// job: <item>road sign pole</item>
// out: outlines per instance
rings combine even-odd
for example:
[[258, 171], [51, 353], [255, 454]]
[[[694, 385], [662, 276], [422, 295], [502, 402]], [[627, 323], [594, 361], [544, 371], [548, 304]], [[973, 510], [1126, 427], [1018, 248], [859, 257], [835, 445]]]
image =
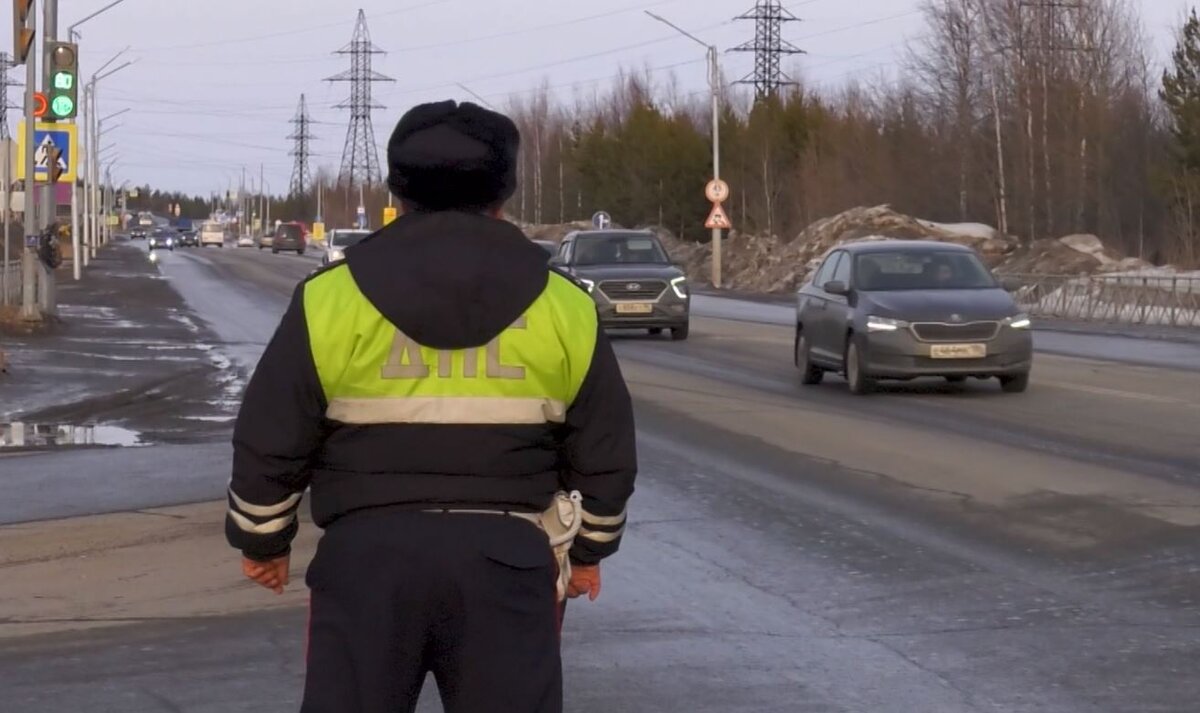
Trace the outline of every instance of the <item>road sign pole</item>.
[[[43, 72], [43, 86], [46, 92], [51, 86], [52, 63], [50, 57], [52, 46], [57, 39], [58, 9], [58, 0], [43, 0], [44, 18], [44, 25], [41, 60]], [[54, 315], [56, 311], [56, 277], [54, 269], [38, 261], [42, 278], [39, 282], [39, 297], [44, 314]], [[40, 230], [46, 230], [55, 224], [57, 218], [56, 185], [52, 178], [52, 172], [48, 164], [46, 185], [43, 190], [42, 217], [39, 223]], [[47, 121], [55, 122], [52, 112], [48, 112]], [[58, 239], [57, 232], [52, 238]]]
[[0, 266], [0, 304], [6, 306], [10, 303], [9, 288], [11, 221], [11, 152], [12, 140], [4, 140], [4, 165], [2, 169], [4, 182], [3, 189], [3, 218], [4, 222], [3, 231], [3, 262]]
[[[27, 321], [41, 321], [41, 313], [37, 306], [36, 289], [37, 270], [36, 263], [36, 248], [30, 245], [30, 239], [38, 232], [34, 208], [35, 204], [35, 160], [34, 156], [35, 126], [36, 118], [34, 114], [35, 97], [37, 82], [36, 52], [30, 52], [26, 63], [25, 120], [23, 141], [25, 146], [24, 159], [25, 170], [23, 219], [25, 248], [22, 255], [22, 301], [21, 318]], [[36, 12], [31, 12], [27, 19], [26, 29], [36, 32]]]
[[[713, 170], [714, 181], [720, 181], [720, 144], [719, 125], [720, 115], [719, 103], [720, 73], [717, 47], [713, 46], [709, 48], [710, 60], [710, 80], [712, 95]], [[712, 232], [712, 281], [715, 288], [722, 288], [722, 232], [720, 228], [713, 227]]]

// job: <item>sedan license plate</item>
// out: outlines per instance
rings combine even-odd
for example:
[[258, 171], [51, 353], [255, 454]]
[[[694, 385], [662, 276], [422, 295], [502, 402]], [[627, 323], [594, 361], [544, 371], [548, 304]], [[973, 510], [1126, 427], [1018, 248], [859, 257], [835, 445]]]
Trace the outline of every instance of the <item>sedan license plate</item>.
[[987, 357], [987, 345], [982, 343], [975, 343], [973, 344], [940, 344], [931, 346], [931, 357], [935, 359], [975, 359]]
[[632, 314], [636, 315], [651, 314], [653, 311], [653, 305], [649, 303], [616, 303], [616, 312], [619, 314]]

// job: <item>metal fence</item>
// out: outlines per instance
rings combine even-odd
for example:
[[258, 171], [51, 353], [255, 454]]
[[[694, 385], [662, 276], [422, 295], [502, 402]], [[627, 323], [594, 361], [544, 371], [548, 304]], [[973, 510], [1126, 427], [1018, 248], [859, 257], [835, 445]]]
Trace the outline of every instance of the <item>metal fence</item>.
[[1200, 276], [1129, 274], [1107, 274], [1085, 276], [1005, 275], [1018, 281], [1022, 286], [1013, 293], [1022, 308], [1035, 317], [1118, 324], [1200, 328]]
[[20, 305], [22, 297], [23, 278], [20, 260], [5, 263], [0, 259], [0, 305]]

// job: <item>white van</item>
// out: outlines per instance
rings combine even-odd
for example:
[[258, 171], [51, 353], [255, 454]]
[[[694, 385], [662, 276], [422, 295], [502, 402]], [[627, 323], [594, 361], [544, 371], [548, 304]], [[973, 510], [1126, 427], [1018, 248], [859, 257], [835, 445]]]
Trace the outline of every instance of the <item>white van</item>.
[[226, 233], [225, 228], [222, 224], [215, 221], [208, 221], [203, 224], [200, 230], [199, 238], [200, 246], [205, 247], [211, 244], [223, 248], [226, 240]]

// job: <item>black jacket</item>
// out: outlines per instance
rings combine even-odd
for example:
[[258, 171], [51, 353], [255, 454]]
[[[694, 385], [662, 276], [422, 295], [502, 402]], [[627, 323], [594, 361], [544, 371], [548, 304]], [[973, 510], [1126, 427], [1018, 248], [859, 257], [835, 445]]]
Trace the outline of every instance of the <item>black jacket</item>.
[[[578, 336], [597, 340], [590, 371], [563, 424], [497, 426], [402, 424], [353, 426], [331, 421], [325, 415], [327, 405], [310, 349], [304, 309], [305, 281], [297, 289], [248, 386], [234, 431], [234, 459], [226, 530], [229, 543], [253, 559], [266, 560], [286, 554], [297, 529], [298, 495], [311, 485], [313, 518], [321, 528], [354, 511], [377, 507], [503, 509], [536, 512], [547, 508], [556, 489], [579, 490], [584, 495], [585, 535], [577, 539], [571, 557], [582, 564], [594, 563], [616, 551], [636, 473], [635, 435], [630, 397], [605, 333]], [[541, 294], [549, 277], [544, 252], [508, 222], [462, 212], [406, 215], [347, 251], [346, 265], [363, 294], [392, 324], [419, 343], [438, 349], [461, 349], [484, 346], [520, 316]]]

